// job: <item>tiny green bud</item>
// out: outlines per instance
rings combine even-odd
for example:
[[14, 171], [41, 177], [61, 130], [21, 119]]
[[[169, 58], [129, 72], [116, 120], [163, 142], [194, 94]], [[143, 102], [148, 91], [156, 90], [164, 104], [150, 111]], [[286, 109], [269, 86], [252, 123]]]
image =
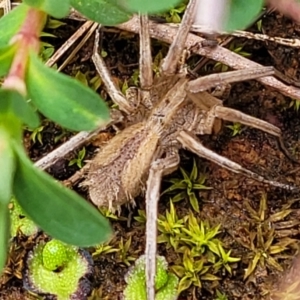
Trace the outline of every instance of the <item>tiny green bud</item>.
[[62, 267], [68, 262], [67, 246], [58, 240], [52, 240], [49, 242], [44, 246], [42, 254], [43, 258], [43, 263], [44, 267], [51, 271], [55, 270], [60, 267]]

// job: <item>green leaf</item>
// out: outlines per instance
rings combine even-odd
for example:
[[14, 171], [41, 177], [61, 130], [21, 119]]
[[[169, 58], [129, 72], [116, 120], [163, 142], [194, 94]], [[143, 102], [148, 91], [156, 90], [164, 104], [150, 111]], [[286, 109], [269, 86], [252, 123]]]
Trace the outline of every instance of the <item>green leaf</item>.
[[29, 217], [41, 228], [47, 233], [53, 237], [66, 243], [75, 245], [81, 247], [85, 247], [98, 244], [107, 240], [111, 233], [111, 228], [108, 221], [92, 206], [74, 192], [64, 187], [53, 180], [50, 176], [33, 166], [25, 154], [21, 146], [15, 143], [14, 148], [18, 155], [18, 162], [15, 177], [13, 190], [19, 203]]
[[150, 13], [154, 13], [165, 12], [180, 4], [183, 0], [153, 0], [149, 1], [139, 0], [127, 0], [124, 4], [124, 0], [113, 0], [113, 2], [120, 6], [123, 9], [127, 11], [135, 12]]
[[74, 8], [87, 17], [92, 20], [96, 22], [100, 23], [104, 25], [114, 25], [122, 23], [128, 21], [131, 15], [120, 9], [117, 5], [113, 4], [111, 0], [71, 0], [71, 4]]
[[0, 204], [7, 205], [11, 199], [12, 193], [13, 177], [15, 169], [15, 158], [13, 150], [10, 144], [10, 138], [9, 133], [5, 131], [5, 129], [0, 127], [0, 163], [1, 167], [0, 178]]
[[186, 183], [190, 183], [191, 181], [190, 177], [188, 175], [184, 169], [182, 168], [180, 168], [180, 172], [182, 173], [184, 180]]
[[178, 189], [182, 190], [186, 190], [187, 186], [184, 180], [180, 180], [182, 181], [178, 181], [171, 186], [162, 193], [161, 195], [163, 195], [167, 193], [171, 192]]
[[228, 21], [225, 27], [226, 32], [227, 31], [231, 31], [239, 29], [241, 30], [245, 28], [253, 22], [255, 18], [259, 13], [262, 10], [264, 2], [263, 0], [254, 0], [250, 1], [246, 0], [232, 0], [230, 6], [230, 10], [228, 18]]
[[255, 269], [261, 257], [261, 253], [259, 252], [257, 252], [254, 257], [250, 262], [247, 269], [246, 270], [245, 275], [244, 273], [244, 278], [243, 278], [244, 280], [250, 276], [253, 272]]
[[194, 182], [197, 180], [198, 176], [198, 171], [195, 159], [193, 159], [193, 167], [190, 175], [190, 179], [193, 183]]
[[13, 9], [10, 13], [0, 18], [0, 33], [1, 31], [0, 40], [0, 47], [7, 46], [12, 37], [17, 33], [21, 26], [26, 16], [27, 12], [29, 8], [26, 4], [22, 4], [17, 7], [17, 8]]
[[208, 187], [204, 185], [200, 184], [193, 184], [193, 189], [202, 190], [212, 190], [213, 188], [212, 187]]
[[38, 58], [35, 54], [31, 54], [26, 80], [29, 96], [36, 107], [48, 118], [68, 129], [78, 131], [84, 130], [88, 131], [94, 129], [108, 121], [109, 117], [109, 110], [104, 102], [95, 92], [79, 83], [76, 79], [67, 76], [45, 66]]
[[222, 279], [212, 274], [208, 274], [210, 273], [206, 274], [205, 274], [202, 276], [201, 277], [202, 280], [212, 281], [216, 281]]
[[0, 276], [1, 274], [6, 262], [8, 250], [9, 235], [10, 229], [10, 222], [8, 206], [4, 204], [0, 203]]
[[18, 92], [4, 89], [0, 89], [0, 116], [5, 118], [9, 118], [11, 113], [20, 119], [30, 128], [35, 128], [39, 126], [40, 122], [39, 117], [30, 105]]
[[191, 286], [192, 282], [190, 278], [186, 276], [182, 278], [179, 283], [178, 288], [178, 294], [179, 294], [183, 291], [187, 289]]
[[1, 77], [7, 74], [9, 70], [16, 50], [16, 47], [13, 45], [9, 45], [11, 46], [8, 46], [0, 48], [0, 77]]
[[198, 200], [195, 194], [193, 193], [192, 192], [189, 196], [190, 203], [192, 206], [194, 210], [194, 211], [198, 212], [200, 211], [199, 209], [199, 205]]
[[61, 18], [65, 17], [68, 13], [70, 8], [70, 1], [68, 0], [62, 0], [64, 1], [58, 0], [23, 0], [23, 2], [32, 7], [34, 7], [45, 12], [50, 15], [56, 18]]
[[173, 197], [172, 198], [172, 202], [175, 203], [180, 201], [186, 198], [186, 192], [184, 191], [182, 192], [181, 192], [177, 194]]

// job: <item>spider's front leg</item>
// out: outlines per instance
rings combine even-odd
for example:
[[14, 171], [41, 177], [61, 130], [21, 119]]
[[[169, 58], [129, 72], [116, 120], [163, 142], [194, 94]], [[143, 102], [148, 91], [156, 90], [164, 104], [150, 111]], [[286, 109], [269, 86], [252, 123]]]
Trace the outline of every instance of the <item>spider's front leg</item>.
[[100, 35], [98, 30], [96, 30], [95, 37], [93, 53], [92, 59], [94, 63], [96, 69], [101, 78], [105, 85], [108, 93], [114, 103], [118, 105], [120, 109], [128, 114], [134, 112], [137, 105], [136, 101], [131, 102], [124, 96], [119, 88], [112, 79], [109, 71], [103, 59], [99, 53], [98, 51]]
[[147, 182], [146, 201], [147, 220], [146, 227], [146, 248], [145, 252], [146, 256], [146, 271], [147, 293], [147, 299], [155, 299], [155, 286], [156, 263], [157, 241], [157, 227], [158, 203], [160, 196], [160, 191], [161, 181], [163, 176], [171, 173], [176, 170], [178, 166], [180, 161], [179, 156], [177, 149], [168, 149], [168, 151], [165, 158], [160, 158], [153, 161], [150, 168], [149, 175]]

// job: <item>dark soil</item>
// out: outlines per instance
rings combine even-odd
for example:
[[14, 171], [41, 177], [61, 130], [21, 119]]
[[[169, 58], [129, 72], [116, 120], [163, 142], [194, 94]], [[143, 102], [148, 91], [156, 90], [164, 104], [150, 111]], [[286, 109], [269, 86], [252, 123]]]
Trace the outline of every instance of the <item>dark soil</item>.
[[[185, 151], [181, 151], [181, 167], [190, 172], [194, 158], [200, 173], [205, 173], [207, 178], [205, 185], [213, 189], [197, 193], [201, 209], [201, 213], [195, 215], [213, 225], [221, 224], [221, 233], [217, 236], [222, 242], [227, 250], [232, 249], [231, 257], [241, 257], [241, 261], [231, 265], [232, 275], [227, 272], [219, 273], [219, 282], [202, 281], [202, 288], [192, 286], [180, 295], [180, 299], [216, 299], [216, 289], [225, 294], [230, 299], [259, 299], [268, 298], [274, 286], [289, 269], [298, 249], [300, 204], [298, 194], [276, 188], [228, 171]], [[300, 185], [299, 166], [288, 159], [278, 147], [275, 138], [258, 130], [243, 127], [240, 133], [233, 137], [232, 132], [227, 126], [232, 124], [225, 122], [220, 132], [213, 136], [204, 136], [200, 138], [204, 145], [218, 153], [269, 179], [298, 186]], [[121, 252], [105, 253], [94, 257], [95, 269], [93, 281], [94, 292], [89, 299], [120, 299], [125, 286], [124, 277], [133, 261], [144, 253], [145, 237], [144, 226], [135, 220], [139, 210], [145, 210], [144, 196], [137, 198], [135, 208], [123, 208], [118, 221], [112, 220], [115, 235], [110, 243], [113, 248], [120, 248], [120, 243], [132, 240], [126, 255], [121, 256]], [[224, 100], [224, 105], [265, 120], [281, 128], [286, 146], [290, 153], [300, 160], [299, 123], [299, 114], [292, 100], [273, 90], [254, 81], [233, 84], [230, 93]], [[121, 85], [126, 80], [132, 85], [132, 74], [138, 67], [138, 39], [134, 35], [111, 29], [103, 32], [102, 45], [107, 54], [106, 61], [115, 80]], [[271, 65], [291, 79], [299, 81], [299, 50], [286, 47], [270, 42], [261, 42], [235, 38], [233, 42], [236, 46], [243, 45], [243, 50], [251, 54], [250, 59], [265, 65]], [[0, 281], [0, 299], [38, 299], [22, 289], [22, 278], [25, 255], [37, 241], [46, 238], [41, 234], [37, 237], [20, 237], [13, 241], [6, 270]], [[73, 133], [66, 132], [48, 120], [44, 120], [41, 141], [32, 142], [29, 131], [25, 133], [24, 142], [31, 158], [35, 161], [48, 153], [71, 136]], [[262, 248], [255, 236], [263, 221], [276, 213], [283, 212], [289, 209], [293, 210], [286, 216], [269, 222], [270, 230], [263, 230], [264, 242], [273, 234], [272, 245], [278, 245], [288, 237], [296, 240], [281, 253], [266, 253], [253, 272], [247, 279], [242, 278], [254, 257]], [[273, 13], [262, 18], [263, 33], [284, 38], [300, 38], [299, 26], [278, 14]], [[66, 69], [67, 73], [74, 75], [79, 70], [90, 78], [95, 77], [96, 73], [90, 59], [92, 40]], [[58, 180], [66, 180], [79, 169], [76, 165], [68, 166], [69, 161], [78, 154], [72, 153], [47, 170]], [[110, 129], [102, 134], [91, 144], [86, 147], [87, 152], [86, 159], [92, 158], [97, 148], [107, 142], [114, 134], [114, 130]], [[167, 249], [164, 244], [159, 244], [159, 253], [167, 258], [171, 267], [180, 255], [171, 248]], [[174, 204], [179, 218], [186, 216], [192, 208], [187, 199]], [[56, 32], [62, 42], [81, 24], [71, 21], [67, 28], [61, 28]], [[163, 216], [169, 208], [169, 194], [162, 197], [159, 206], [159, 211]], [[258, 222], [254, 212], [258, 213], [263, 197], [267, 199], [264, 214]], [[154, 56], [161, 49], [165, 54], [166, 46], [155, 41]], [[270, 264], [269, 255], [277, 262], [285, 272]], [[102, 85], [98, 90], [104, 98], [108, 98]], [[181, 176], [178, 170], [168, 178], [175, 178]], [[163, 184], [163, 189], [169, 186], [166, 178]], [[216, 62], [207, 62], [210, 67]], [[252, 31], [256, 32], [257, 28], [253, 26]], [[89, 249], [92, 254], [95, 249]], [[294, 281], [298, 279], [292, 276]]]

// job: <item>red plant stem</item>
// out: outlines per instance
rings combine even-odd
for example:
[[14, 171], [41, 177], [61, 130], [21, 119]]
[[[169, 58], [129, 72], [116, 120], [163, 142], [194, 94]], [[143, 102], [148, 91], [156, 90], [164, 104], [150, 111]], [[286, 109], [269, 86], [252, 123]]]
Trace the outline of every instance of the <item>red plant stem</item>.
[[23, 24], [20, 29], [18, 33], [11, 39], [10, 44], [14, 44], [17, 48], [9, 73], [2, 86], [3, 88], [16, 90], [17, 91], [24, 96], [26, 96], [26, 86], [25, 81], [26, 69], [29, 57], [29, 53], [32, 51], [38, 53], [40, 44], [39, 40], [39, 36], [42, 29], [45, 23], [46, 17], [47, 15], [43, 12], [34, 8], [30, 8], [25, 19]]

